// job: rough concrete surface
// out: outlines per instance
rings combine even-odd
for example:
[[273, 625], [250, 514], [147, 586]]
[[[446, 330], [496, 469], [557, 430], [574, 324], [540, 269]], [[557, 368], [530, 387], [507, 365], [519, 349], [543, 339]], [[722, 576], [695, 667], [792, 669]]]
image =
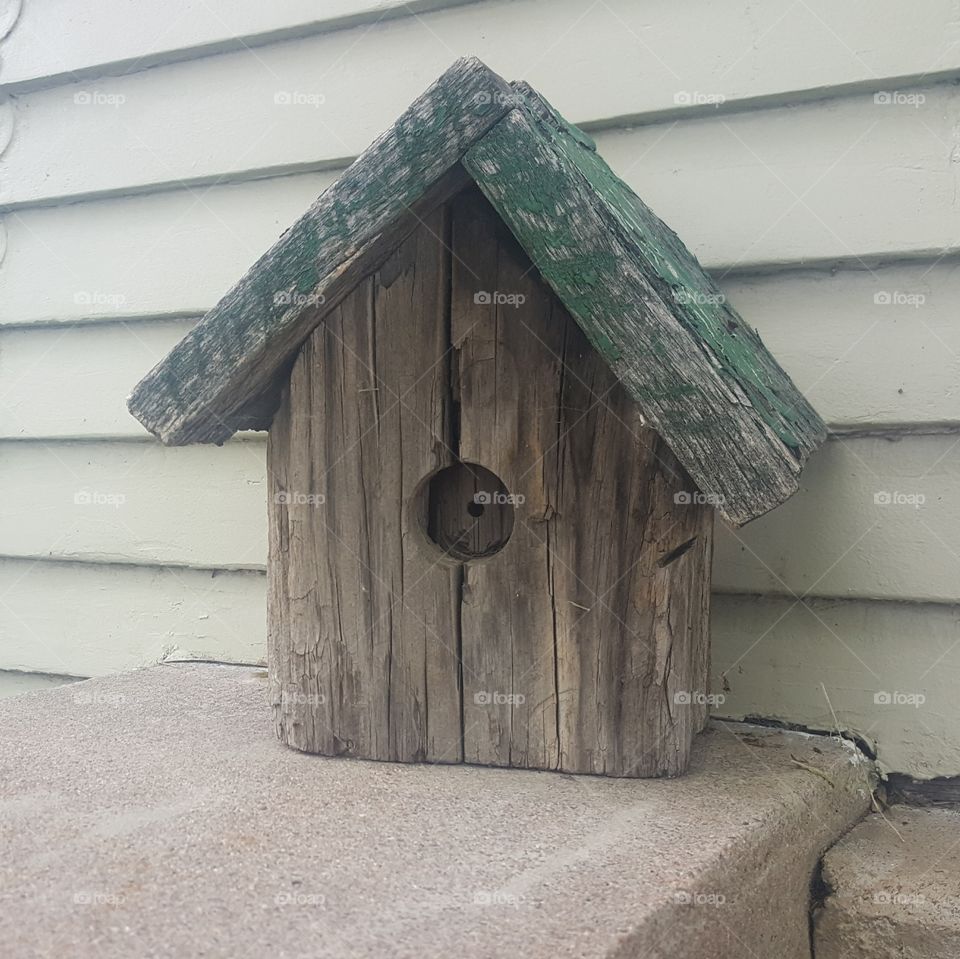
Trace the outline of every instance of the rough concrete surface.
[[960, 956], [960, 811], [893, 806], [884, 817], [873, 815], [855, 828], [825, 855], [823, 877], [832, 892], [817, 917], [815, 927], [816, 959], [956, 959]]
[[697, 742], [691, 773], [679, 780], [620, 780], [462, 766], [407, 766], [315, 757], [291, 751], [274, 741], [263, 672], [252, 668], [188, 664], [156, 667], [0, 701], [0, 941], [4, 956], [18, 957], [458, 957], [711, 957], [715, 959], [805, 959], [809, 956], [807, 891], [819, 857], [868, 807], [870, 767], [858, 753], [836, 740], [737, 724], [715, 723]]

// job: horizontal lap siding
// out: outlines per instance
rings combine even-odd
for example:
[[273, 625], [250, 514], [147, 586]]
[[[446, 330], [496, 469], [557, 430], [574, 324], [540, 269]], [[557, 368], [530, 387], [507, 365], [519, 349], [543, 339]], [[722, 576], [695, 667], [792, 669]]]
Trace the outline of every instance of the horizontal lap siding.
[[[809, 464], [799, 493], [781, 509], [735, 533], [718, 525], [714, 582], [714, 673], [722, 716], [759, 714], [826, 728], [836, 720], [875, 745], [885, 766], [923, 776], [960, 773], [960, 707], [954, 702], [960, 633], [960, 336], [955, 319], [960, 294], [957, 129], [960, 23], [951, 0], [909, 9], [894, 0], [757, 4], [726, 0], [705, 6], [611, 0], [589, 9], [574, 0], [484, 0], [474, 3], [338, 0], [330, 4], [144, 0], [131, 18], [128, 4], [25, 0], [18, 24], [0, 44], [0, 78], [13, 95], [0, 110], [0, 202], [5, 249], [0, 263], [0, 488], [6, 518], [0, 567], [0, 668], [89, 676], [181, 656], [259, 662], [264, 652], [265, 471], [263, 442], [247, 438], [216, 448], [163, 449], [125, 412], [124, 397], [137, 382], [397, 113], [457, 56], [472, 52], [508, 78], [527, 78], [574, 121], [589, 126], [609, 163], [689, 245], [834, 429], [892, 431], [892, 439], [858, 436], [831, 441]], [[928, 705], [914, 710], [873, 702], [882, 691], [923, 692]], [[901, 103], [876, 102], [875, 91], [901, 90]]]
[[[881, 3], [888, 16], [864, 0], [841, 7], [823, 0], [792, 6], [785, 0], [757, 7], [740, 0], [693, 6], [613, 0], [586, 8], [577, 0], [523, 0], [519, 2], [483, 2], [258, 48], [180, 62], [123, 76], [108, 76], [21, 94], [15, 104], [16, 137], [1, 165], [15, 175], [4, 202], [150, 184], [350, 156], [361, 150], [416, 96], [457, 57], [475, 54], [508, 79], [527, 79], [577, 124], [676, 111], [679, 100], [723, 97], [728, 103], [800, 92], [808, 95], [855, 83], [876, 87], [885, 78], [920, 77], [960, 68], [960, 24], [953, 23], [950, 0], [937, 0], [911, 12], [891, 0]], [[43, 165], [67, 145], [75, 162]], [[127, 15], [110, 22], [109, 37], [124, 33], [115, 26], [133, 19]], [[5, 44], [16, 49], [16, 27]]]
[[877, 753], [883, 768], [925, 778], [960, 772], [960, 737], [956, 734], [959, 720], [956, 691], [960, 678], [960, 609], [955, 607], [861, 601], [809, 600], [803, 603], [776, 598], [714, 596], [712, 607], [713, 688], [722, 699], [714, 713], [729, 718], [760, 716], [826, 730], [840, 728], [862, 737]]
[[6, 556], [224, 568], [263, 569], [266, 555], [266, 499], [264, 442], [235, 440], [221, 448], [205, 445], [166, 449], [153, 442], [15, 442], [0, 444], [0, 497], [8, 514], [2, 549]]
[[[717, 523], [714, 588], [722, 592], [795, 594], [956, 602], [960, 568], [960, 436], [908, 436], [894, 443], [882, 437], [829, 441], [805, 470], [799, 492], [781, 508], [737, 531]], [[11, 522], [4, 536], [4, 551], [11, 556], [187, 566], [263, 569], [266, 555], [265, 445], [257, 440], [235, 440], [220, 448], [209, 446], [163, 448], [151, 442], [7, 442], [1, 444], [0, 497], [22, 521]]]
[[6, 384], [4, 399], [0, 407], [0, 439], [60, 439], [102, 437], [146, 438], [148, 434], [126, 409], [125, 398], [133, 385], [194, 327], [196, 319], [81, 325], [46, 325], [29, 328], [0, 329], [0, 384]]
[[79, 563], [63, 563], [2, 559], [0, 563], [0, 593], [5, 598], [0, 623], [0, 670], [26, 670], [80, 676], [102, 675], [168, 659], [195, 658], [257, 663], [265, 660], [265, 576], [258, 572], [233, 572]]
[[[831, 426], [863, 430], [875, 425], [930, 428], [960, 425], [960, 331], [955, 319], [960, 295], [960, 260], [895, 264], [872, 270], [796, 271], [747, 276], [731, 275], [720, 281], [721, 288], [750, 325], [758, 330], [769, 348]], [[125, 410], [124, 399], [131, 388], [197, 322], [194, 318], [66, 324], [0, 325], [0, 383], [9, 384], [0, 411], [0, 438], [146, 437], [143, 427]], [[217, 255], [214, 248], [207, 260], [197, 251], [191, 270]], [[159, 275], [182, 275], [175, 263]], [[122, 270], [123, 258], [111, 268]]]
[[5, 215], [6, 253], [0, 264], [0, 324], [11, 324], [166, 314], [203, 314], [315, 199], [337, 177], [334, 173], [273, 179], [193, 190], [184, 189], [147, 195], [19, 211]]
[[[200, 56], [220, 50], [240, 49], [285, 36], [323, 32], [361, 23], [374, 23], [396, 16], [410, 15], [453, 5], [464, 0], [302, 0], [168, 0], [138, 0], [134, 17], [128, 0], [100, 0], [95, 4], [79, 4], [71, 0], [47, 0], [23, 4], [14, 32], [5, 45], [1, 76], [3, 83], [26, 87], [44, 85], [59, 80], [141, 70], [159, 63]], [[10, 0], [2, 6], [9, 9], [21, 5]]]
[[718, 523], [715, 551], [714, 589], [720, 591], [848, 596], [953, 602], [960, 598], [960, 435], [907, 436], [895, 441], [885, 438], [846, 439], [827, 443], [809, 463], [801, 479], [801, 490], [780, 508], [737, 531]]
[[[958, 166], [952, 158], [960, 145], [953, 118], [960, 107], [960, 90], [944, 85], [924, 89], [925, 102], [920, 108], [877, 105], [871, 96], [597, 133], [598, 147], [615, 169], [679, 235], [718, 278], [764, 266], [843, 260], [862, 269], [879, 256], [887, 260], [960, 248], [960, 210], [955, 195]], [[43, 208], [20, 209], [6, 214], [7, 250], [0, 271], [0, 323], [21, 323], [78, 318], [203, 312], [212, 305], [336, 177], [335, 170]], [[28, 162], [31, 176], [49, 168], [82, 178], [88, 171], [34, 156]], [[268, 137], [290, 151], [317, 122], [302, 120], [294, 131]], [[203, 136], [184, 135], [190, 156], [203, 147]], [[107, 158], [89, 157], [92, 175], [103, 176]], [[240, 125], [228, 156], [240, 151], [248, 127]], [[127, 153], [96, 140], [90, 147], [126, 157]], [[11, 172], [4, 179], [12, 186], [20, 176]]]
[[[727, 90], [730, 97], [746, 98], [799, 89], [817, 89], [879, 78], [924, 74], [957, 66], [955, 44], [960, 30], [951, 0], [931, 0], [909, 11], [897, 0], [859, 0], [841, 6], [822, 0], [797, 5], [781, 0], [757, 6], [741, 0], [722, 0], [706, 5], [678, 5], [666, 0], [610, 0], [588, 11], [579, 0], [489, 0], [475, 10], [443, 11], [464, 0], [283, 0], [266, 4], [259, 0], [139, 0], [134, 18], [125, 0], [103, 0], [90, 6], [67, 0], [24, 3], [16, 29], [5, 43], [2, 81], [27, 87], [65, 76], [107, 75], [240, 46], [256, 46], [278, 36], [324, 32], [359, 19], [361, 27], [334, 42], [341, 51], [380, 22], [379, 37], [365, 47], [359, 73], [381, 51], [404, 47], [428, 77], [465, 48], [485, 58], [500, 52], [518, 75], [551, 68], [530, 52], [551, 48], [558, 78], [572, 88], [578, 76], [584, 80], [580, 101], [589, 111], [598, 81], [607, 78], [613, 61], [625, 89], [605, 93], [619, 115], [629, 112], [626, 102], [640, 95], [646, 110], [665, 100], [671, 104], [680, 79], [690, 91]], [[389, 17], [419, 14], [419, 23], [387, 24]], [[564, 72], [558, 65], [573, 62], [578, 70]], [[816, 56], [798, 56], [797, 50], [816, 51]], [[636, 56], [638, 44], [648, 55]]]
[[950, 258], [930, 261], [902, 262], [871, 269], [858, 268], [829, 271], [797, 271], [756, 276], [729, 276], [719, 284], [746, 321], [759, 330], [764, 342], [831, 426], [864, 429], [873, 425], [960, 424], [960, 325], [956, 321], [960, 292], [960, 259]]

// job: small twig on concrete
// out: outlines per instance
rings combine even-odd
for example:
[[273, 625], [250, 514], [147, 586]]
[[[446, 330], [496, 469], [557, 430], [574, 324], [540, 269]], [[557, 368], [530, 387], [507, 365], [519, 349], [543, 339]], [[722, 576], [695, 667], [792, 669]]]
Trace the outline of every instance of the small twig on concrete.
[[[869, 781], [869, 773], [867, 779], [870, 786], [870, 793], [871, 805], [902, 842], [905, 842], [905, 838], [890, 819], [887, 816], [876, 794], [876, 790]], [[826, 689], [825, 684], [821, 683], [822, 690], [833, 717], [838, 738], [842, 736], [837, 715], [833, 707]]]
[[793, 763], [799, 767], [808, 771], [824, 779], [833, 788], [837, 788], [832, 779], [822, 770], [803, 761], [791, 754], [790, 758]]
[[874, 794], [871, 794], [872, 803], [876, 811], [897, 836], [902, 843], [906, 841], [904, 836], [897, 828], [893, 822], [889, 819], [877, 798]]

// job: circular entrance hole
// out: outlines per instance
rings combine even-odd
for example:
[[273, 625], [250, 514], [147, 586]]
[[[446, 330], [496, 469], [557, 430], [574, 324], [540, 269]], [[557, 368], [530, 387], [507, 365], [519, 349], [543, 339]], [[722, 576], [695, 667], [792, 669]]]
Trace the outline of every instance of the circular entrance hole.
[[509, 539], [514, 525], [513, 498], [502, 481], [493, 472], [479, 465], [461, 462], [441, 470], [432, 476], [427, 486], [427, 533], [430, 539], [454, 560], [465, 561], [490, 556], [502, 549]]

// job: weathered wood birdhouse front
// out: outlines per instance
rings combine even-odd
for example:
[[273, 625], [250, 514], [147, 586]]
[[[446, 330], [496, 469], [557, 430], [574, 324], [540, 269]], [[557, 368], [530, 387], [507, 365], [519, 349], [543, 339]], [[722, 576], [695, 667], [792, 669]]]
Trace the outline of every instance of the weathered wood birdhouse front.
[[795, 492], [803, 462], [825, 435], [821, 420], [673, 233], [607, 167], [590, 141], [525, 84], [508, 84], [474, 59], [457, 62], [372, 145], [135, 390], [129, 409], [166, 443], [223, 442], [240, 429], [269, 429], [269, 668], [277, 733], [284, 743], [312, 753], [406, 762], [473, 763], [625, 776], [679, 775], [707, 715], [711, 538], [715, 511], [737, 526], [771, 509]]

